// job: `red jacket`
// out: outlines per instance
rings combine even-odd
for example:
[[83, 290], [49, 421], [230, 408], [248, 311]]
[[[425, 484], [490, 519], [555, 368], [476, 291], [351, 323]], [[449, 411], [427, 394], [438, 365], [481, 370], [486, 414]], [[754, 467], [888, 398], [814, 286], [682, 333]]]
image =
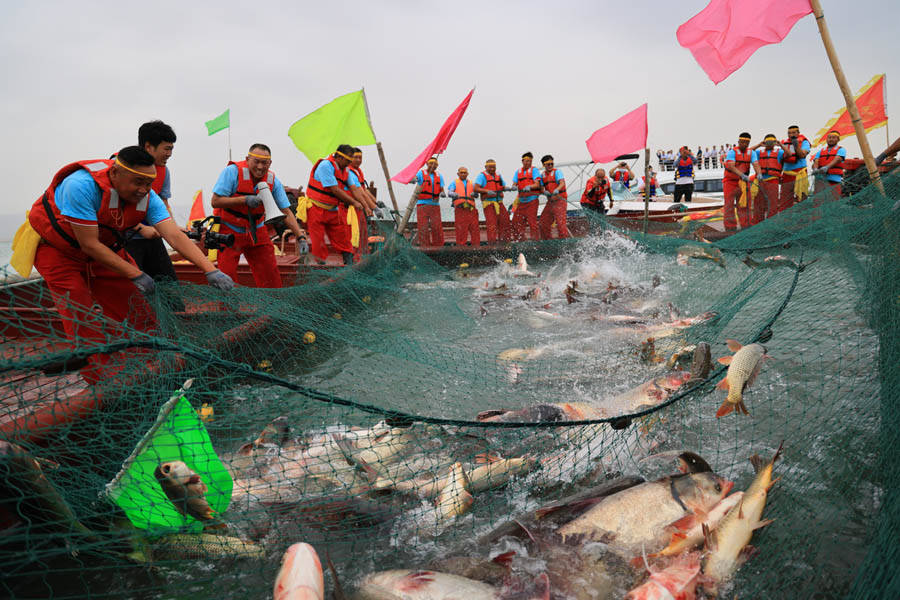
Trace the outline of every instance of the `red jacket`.
[[349, 190], [347, 182], [347, 170], [340, 168], [333, 156], [329, 156], [318, 160], [314, 165], [310, 174], [306, 191], [307, 197], [316, 202], [334, 207], [329, 210], [336, 210], [338, 205], [342, 203], [334, 194], [326, 189], [315, 177], [315, 172], [322, 161], [328, 161], [332, 163], [339, 188], [346, 191]]
[[[265, 207], [261, 204], [252, 209], [246, 206], [239, 209], [235, 208], [217, 208], [213, 209], [213, 215], [219, 217], [223, 223], [246, 229], [250, 233], [265, 222]], [[246, 161], [230, 162], [227, 165], [236, 165], [238, 172], [238, 185], [233, 195], [256, 195], [256, 185], [260, 182], [253, 180], [249, 167]], [[274, 186], [275, 173], [268, 169], [265, 179], [271, 190]], [[253, 222], [251, 228], [251, 218]]]

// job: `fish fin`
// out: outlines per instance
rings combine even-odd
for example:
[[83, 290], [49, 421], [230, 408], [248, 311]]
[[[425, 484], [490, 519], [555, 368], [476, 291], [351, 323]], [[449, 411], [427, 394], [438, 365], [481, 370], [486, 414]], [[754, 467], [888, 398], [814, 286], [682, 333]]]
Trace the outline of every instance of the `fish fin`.
[[743, 505], [743, 497], [742, 497], [738, 505], [738, 518], [743, 520], [744, 516], [742, 511]]
[[716, 413], [716, 417], [719, 418], [727, 415], [733, 411], [735, 407], [735, 405], [731, 403], [726, 399], [720, 407]]
[[738, 555], [738, 564], [742, 564], [754, 556], [759, 552], [757, 548], [749, 544], [742, 548]]
[[510, 568], [512, 563], [513, 558], [516, 556], [516, 552], [512, 550], [499, 554], [490, 561], [506, 568]]
[[333, 594], [334, 600], [346, 600], [347, 598], [342, 588], [340, 581], [333, 563], [327, 550], [326, 549], [325, 556], [327, 565], [332, 577], [334, 587]]
[[729, 355], [731, 356], [724, 356], [717, 359], [717, 362], [723, 365], [730, 365], [733, 359], [733, 356]]
[[756, 529], [760, 529], [772, 523], [776, 519], [766, 519], [760, 521], [754, 526], [754, 530]]
[[726, 345], [732, 352], [736, 352], [744, 346], [739, 342], [732, 339], [726, 339]]
[[761, 457], [757, 454], [753, 454], [749, 459], [754, 469], [754, 473], [759, 473], [766, 464]]
[[744, 415], [749, 416], [750, 414], [743, 401], [742, 399], [737, 405], [737, 407]]
[[668, 527], [677, 531], [672, 535], [676, 536], [685, 537], [683, 533], [676, 533], [682, 531], [686, 531], [695, 526], [698, 518], [694, 513], [690, 513], [678, 519], [667, 526]]
[[706, 551], [711, 551], [716, 549], [716, 543], [711, 531], [709, 527], [706, 523], [702, 523], [701, 526], [702, 532], [704, 539], [704, 547]]
[[766, 489], [767, 492], [779, 481], [781, 480], [781, 477], [779, 477], [772, 480], [769, 485]]
[[716, 386], [716, 388], [722, 390], [729, 390], [730, 388], [727, 377], [724, 377]]
[[782, 452], [784, 443], [784, 440], [782, 440], [772, 459], [771, 458], [771, 462], [773, 465], [780, 456]]
[[476, 415], [476, 421], [485, 421], [495, 417], [501, 416], [509, 411], [505, 409], [493, 409], [489, 410], [480, 412]]

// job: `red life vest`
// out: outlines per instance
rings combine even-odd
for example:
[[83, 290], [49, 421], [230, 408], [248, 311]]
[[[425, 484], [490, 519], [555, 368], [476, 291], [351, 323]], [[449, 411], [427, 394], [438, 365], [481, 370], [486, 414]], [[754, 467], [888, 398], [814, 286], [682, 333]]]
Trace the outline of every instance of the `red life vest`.
[[[220, 218], [222, 223], [245, 229], [250, 233], [255, 233], [255, 229], [264, 225], [265, 217], [265, 207], [261, 204], [254, 208], [244, 207], [239, 209], [233, 208], [217, 208], [213, 209], [213, 215]], [[256, 186], [258, 182], [254, 182], [248, 165], [246, 161], [230, 162], [227, 165], [236, 165], [238, 174], [238, 183], [233, 195], [235, 196], [256, 194]], [[274, 182], [275, 176], [273, 171], [267, 170], [266, 181], [274, 194]]]
[[528, 191], [524, 191], [525, 188], [533, 186], [536, 182], [533, 175], [535, 167], [530, 167], [526, 175], [524, 168], [517, 171], [517, 185], [520, 195], [519, 202], [526, 202], [525, 198], [529, 198], [529, 203], [533, 198], [537, 197], [537, 191], [533, 190]]
[[422, 170], [423, 180], [417, 200], [431, 200], [438, 202], [442, 190], [440, 174], [435, 171], [432, 175], [428, 173], [427, 170]]
[[694, 160], [689, 156], [687, 157], [680, 157], [676, 164], [676, 178], [689, 177], [693, 177]]
[[470, 180], [463, 181], [458, 178], [455, 182], [455, 190], [459, 197], [453, 201], [453, 206], [456, 207], [466, 206], [475, 209], [474, 196], [474, 185]]
[[779, 147], [771, 150], [763, 149], [758, 151], [760, 168], [764, 179], [775, 178], [780, 178], [783, 167], [782, 163], [778, 158]]
[[[802, 159], [796, 158], [796, 156], [787, 152], [786, 151], [783, 160], [786, 165], [795, 163], [806, 159], [806, 156]], [[798, 137], [798, 142], [797, 147], [802, 150], [803, 142], [809, 140], [803, 135], [801, 133]], [[791, 148], [792, 146], [789, 139], [785, 139], [780, 143], [786, 147]]]
[[152, 183], [151, 187], [158, 195], [161, 194], [166, 177], [167, 168], [164, 166], [155, 165], [157, 174], [156, 177]]
[[601, 184], [593, 175], [588, 181], [580, 202], [582, 204], [593, 206], [603, 202], [607, 195], [611, 185], [609, 179], [604, 178]]
[[[485, 171], [481, 173], [485, 178], [486, 182], [483, 188], [491, 192], [502, 192], [504, 187], [502, 183], [502, 177], [498, 174], [491, 175]], [[500, 195], [487, 197], [482, 193], [482, 200], [486, 202], [496, 201], [500, 200]]]
[[368, 186], [364, 176], [362, 171], [358, 168], [350, 165], [346, 168], [354, 173], [357, 177], [361, 186], [364, 188]]
[[615, 170], [613, 173], [613, 180], [622, 183], [627, 186], [632, 176], [630, 172], [626, 170]]
[[[548, 171], [544, 171], [543, 178], [545, 191], [552, 193], [559, 185], [555, 176], [558, 170], [554, 169], [552, 172]], [[568, 198], [566, 189], [564, 191], [559, 194], [558, 193], [559, 197], [566, 199]]]
[[[733, 162], [736, 169], [745, 174], [749, 174], [751, 165], [752, 152], [748, 149], [742, 152], [738, 147], [732, 148], [735, 157]], [[724, 180], [729, 181], [740, 181], [739, 177], [731, 171], [726, 169], [724, 176]]]
[[307, 187], [307, 197], [314, 202], [332, 207], [327, 209], [331, 211], [337, 210], [338, 205], [342, 203], [333, 193], [326, 189], [319, 180], [315, 179], [315, 174], [318, 167], [322, 161], [327, 161], [333, 164], [335, 177], [338, 183], [338, 187], [345, 191], [349, 190], [347, 182], [347, 174], [346, 169], [341, 169], [332, 155], [318, 160], [314, 165], [310, 174]]
[[[818, 165], [823, 167], [832, 161], [836, 156], [841, 147], [837, 145], [833, 147], [827, 146], [820, 151]], [[827, 175], [834, 175], [843, 176], [844, 170], [843, 165], [843, 161], [838, 161], [836, 164], [827, 170]]]
[[[656, 177], [652, 177], [650, 183], [650, 185], [651, 195], [656, 193], [655, 192], [658, 184]], [[642, 180], [646, 185], [646, 176], [642, 176]]]
[[67, 165], [57, 172], [46, 191], [33, 205], [29, 215], [29, 223], [45, 242], [72, 256], [72, 251], [75, 251], [74, 259], [88, 261], [90, 257], [82, 252], [69, 222], [60, 212], [55, 202], [55, 190], [65, 178], [81, 169], [88, 171], [102, 192], [101, 206], [97, 212], [98, 233], [100, 242], [116, 251], [125, 243], [122, 233], [138, 225], [146, 216], [149, 203], [149, 194], [135, 204], [122, 201], [110, 182], [108, 172], [114, 161], [101, 159], [79, 161]]

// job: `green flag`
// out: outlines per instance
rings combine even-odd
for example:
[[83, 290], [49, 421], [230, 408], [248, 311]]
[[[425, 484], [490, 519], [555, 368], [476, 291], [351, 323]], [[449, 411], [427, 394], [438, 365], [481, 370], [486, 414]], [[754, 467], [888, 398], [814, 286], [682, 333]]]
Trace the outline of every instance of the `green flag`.
[[313, 163], [333, 152], [340, 143], [361, 146], [375, 144], [376, 140], [368, 117], [364, 90], [359, 90], [339, 97], [297, 121], [290, 127], [288, 134], [296, 147]]
[[144, 436], [113, 481], [107, 484], [106, 493], [124, 512], [135, 527], [157, 533], [186, 529], [196, 532], [203, 530], [203, 524], [190, 516], [183, 516], [166, 496], [153, 474], [157, 466], [169, 461], [184, 461], [207, 485], [206, 499], [215, 512], [224, 512], [230, 503], [233, 485], [230, 475], [216, 454], [204, 425], [186, 397], [191, 379], [162, 406], [156, 422]]
[[222, 130], [230, 127], [230, 109], [227, 109], [224, 113], [205, 123], [208, 131], [208, 135], [212, 135]]

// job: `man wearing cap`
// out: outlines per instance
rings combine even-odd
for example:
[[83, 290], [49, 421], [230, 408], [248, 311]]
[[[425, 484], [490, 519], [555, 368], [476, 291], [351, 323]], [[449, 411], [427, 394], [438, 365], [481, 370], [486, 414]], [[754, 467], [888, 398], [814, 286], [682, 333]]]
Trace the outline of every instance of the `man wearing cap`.
[[[171, 178], [167, 163], [173, 152], [176, 136], [173, 128], [159, 120], [143, 123], [138, 129], [138, 145], [154, 157], [157, 175], [152, 184], [152, 188], [164, 203], [170, 216], [174, 219], [168, 200], [171, 196]], [[171, 260], [159, 233], [152, 227], [139, 224], [126, 236], [128, 240], [125, 247], [140, 269], [156, 280], [168, 280], [173, 281], [177, 278]]]
[[457, 179], [450, 184], [448, 191], [454, 207], [455, 237], [457, 246], [464, 246], [470, 238], [471, 245], [475, 247], [480, 246], [480, 231], [477, 207], [475, 197], [475, 185], [468, 179], [468, 171], [466, 167], [459, 167]]
[[609, 203], [609, 208], [613, 208], [613, 200], [610, 181], [606, 177], [605, 169], [598, 169], [593, 177], [589, 178], [586, 184], [580, 203], [583, 209], [589, 210], [605, 214], [607, 209], [604, 203], [608, 197]]
[[416, 207], [416, 214], [418, 231], [417, 236], [417, 245], [421, 247], [434, 246], [440, 247], [444, 245], [444, 236], [439, 201], [440, 197], [446, 197], [444, 177], [436, 171], [438, 164], [437, 157], [430, 157], [426, 163], [425, 168], [417, 172], [416, 181], [419, 188]]
[[788, 137], [779, 144], [784, 153], [784, 161], [780, 194], [780, 202], [787, 208], [803, 200], [808, 194], [809, 186], [807, 168], [807, 156], [811, 149], [811, 145], [808, 139], [801, 134], [798, 126], [792, 125], [787, 129]]
[[307, 212], [307, 225], [309, 232], [311, 254], [317, 258], [320, 264], [324, 264], [330, 251], [325, 243], [326, 232], [333, 249], [341, 253], [344, 264], [349, 265], [353, 263], [352, 223], [356, 218], [356, 211], [364, 211], [368, 209], [350, 192], [348, 167], [352, 162], [353, 147], [342, 143], [331, 156], [317, 160], [311, 171], [307, 187], [307, 196], [310, 202]]
[[785, 208], [780, 204], [780, 188], [784, 159], [784, 152], [780, 147], [776, 147], [777, 139], [774, 134], [767, 134], [762, 143], [755, 145], [752, 149], [757, 150], [758, 160], [760, 166], [759, 191], [754, 199], [754, 208], [750, 222], [754, 224], [766, 218], [770, 218]]
[[[132, 328], [142, 331], [152, 331], [156, 326], [156, 320], [144, 296], [154, 292], [155, 281], [139, 268], [123, 248], [125, 233], [140, 223], [153, 227], [174, 249], [204, 272], [210, 285], [222, 290], [230, 290], [234, 285], [232, 279], [215, 268], [196, 245], [177, 227], [159, 196], [151, 188], [157, 174], [154, 157], [140, 147], [130, 146], [119, 151], [114, 159], [80, 161], [65, 166], [56, 174], [47, 190], [33, 205], [28, 215], [28, 224], [41, 238], [34, 251], [33, 263], [56, 301], [67, 337], [74, 342], [102, 343], [121, 334], [110, 322], [126, 322]], [[97, 355], [89, 358], [90, 368], [81, 372], [85, 380], [91, 384], [111, 374], [104, 366], [116, 361], [112, 355]], [[99, 304], [106, 319], [98, 319], [91, 308]]]
[[567, 196], [566, 183], [562, 171], [554, 168], [554, 158], [550, 155], [545, 155], [540, 159], [545, 170], [541, 176], [544, 187], [544, 192], [548, 199], [541, 214], [539, 223], [541, 239], [551, 239], [552, 225], [556, 221], [558, 238], [566, 238], [570, 237], [566, 222]]
[[503, 192], [507, 187], [502, 175], [498, 174], [496, 168], [496, 162], [492, 159], [488, 159], [485, 164], [485, 170], [478, 175], [474, 183], [474, 191], [481, 196], [486, 227], [486, 232], [488, 244], [495, 244], [498, 240], [505, 242], [510, 241], [510, 223], [508, 210], [503, 202]]
[[846, 150], [838, 144], [841, 134], [834, 129], [827, 134], [827, 146], [817, 152], [814, 160], [815, 190], [816, 194], [829, 187], [834, 199], [839, 199], [841, 195], [841, 187], [844, 169], [843, 162], [846, 158]]
[[[363, 154], [360, 148], [353, 147], [352, 163], [348, 166], [348, 185], [352, 194], [360, 204], [372, 211], [377, 207], [376, 199], [370, 190], [375, 190], [365, 178], [361, 168]], [[355, 211], [357, 220], [356, 233], [351, 225], [351, 244], [354, 237], [358, 240], [354, 248], [354, 255], [358, 258], [360, 254], [368, 252], [368, 241], [367, 210]]]
[[[729, 231], [735, 231], [739, 222], [742, 228], [750, 227], [750, 170], [752, 165], [758, 177], [760, 170], [757, 152], [748, 148], [751, 137], [749, 133], [743, 132], [739, 136], [739, 144], [726, 152], [724, 164], [725, 170], [723, 178], [724, 205], [723, 212], [725, 229]], [[734, 219], [737, 211], [737, 220]]]
[[518, 192], [518, 196], [513, 205], [513, 215], [511, 225], [513, 240], [524, 240], [526, 221], [530, 230], [531, 239], [535, 240], [539, 239], [540, 232], [538, 224], [538, 199], [543, 190], [543, 185], [539, 169], [532, 166], [533, 156], [532, 152], [527, 152], [522, 155], [522, 168], [515, 173], [512, 180], [512, 185]]
[[280, 288], [282, 284], [275, 257], [275, 249], [265, 226], [266, 210], [259, 191], [267, 187], [280, 211], [285, 215], [287, 225], [298, 239], [305, 237], [297, 222], [281, 182], [269, 168], [271, 164], [271, 152], [268, 146], [257, 142], [251, 146], [244, 161], [230, 162], [220, 174], [214, 186], [211, 202], [214, 216], [218, 217], [222, 226], [221, 233], [234, 235], [234, 244], [218, 251], [218, 264], [220, 269], [234, 279], [237, 275], [237, 268], [240, 256], [244, 255], [251, 269], [256, 287], [265, 288]]

